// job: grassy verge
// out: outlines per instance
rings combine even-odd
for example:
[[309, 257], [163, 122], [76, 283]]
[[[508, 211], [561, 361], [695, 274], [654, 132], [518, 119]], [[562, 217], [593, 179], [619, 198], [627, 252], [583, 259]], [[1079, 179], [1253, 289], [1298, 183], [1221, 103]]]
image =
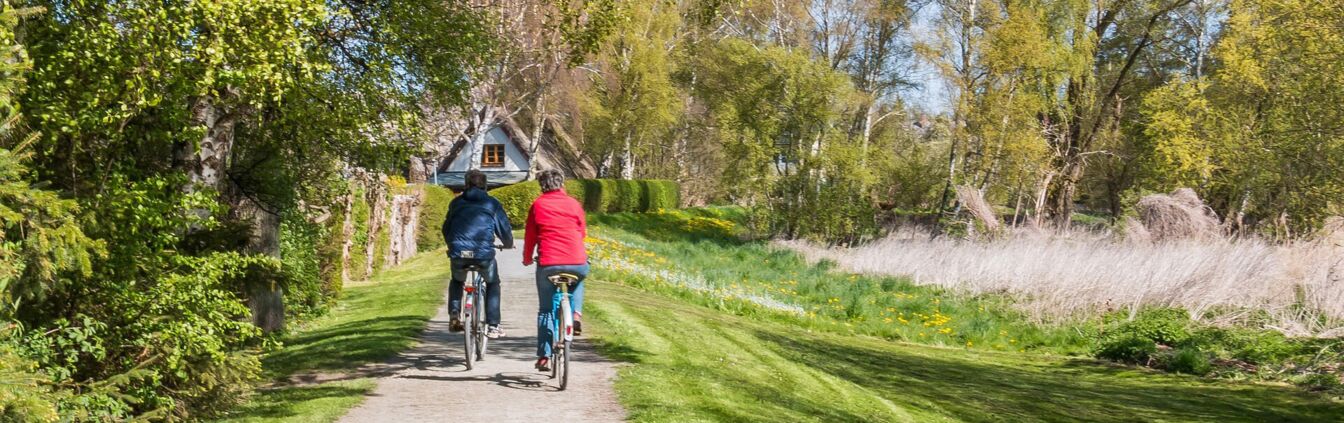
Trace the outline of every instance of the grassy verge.
[[1344, 414], [1343, 406], [1289, 387], [1241, 383], [1212, 383], [1195, 377], [1159, 374], [1147, 370], [1106, 365], [1097, 361], [1027, 354], [929, 346], [810, 329], [785, 322], [737, 316], [623, 285], [597, 281], [589, 291], [589, 314], [600, 323], [599, 344], [605, 354], [637, 364], [623, 369], [616, 386], [634, 421], [1155, 421], [1159, 420], [1274, 421], [1338, 421]]
[[301, 324], [281, 340], [284, 346], [262, 358], [267, 378], [281, 381], [296, 375], [325, 375], [331, 382], [264, 389], [222, 421], [231, 422], [260, 422], [283, 421], [320, 422], [334, 421], [359, 402], [375, 385], [371, 379], [342, 377], [364, 364], [384, 360], [411, 346], [438, 306], [449, 275], [447, 262], [441, 249], [423, 254], [395, 268], [381, 273], [369, 281], [346, 287], [340, 304], [323, 317]]
[[1076, 355], [1087, 352], [1095, 328], [1083, 323], [1071, 326], [1045, 326], [1032, 324], [999, 295], [971, 296], [933, 286], [915, 285], [910, 279], [842, 274], [831, 270], [831, 264], [810, 265], [794, 252], [774, 248], [763, 242], [741, 241], [741, 211], [730, 209], [695, 209], [646, 214], [617, 214], [592, 217], [595, 228], [590, 243], [599, 277], [617, 278], [638, 287], [680, 297], [690, 301], [741, 314], [767, 317], [818, 330], [869, 335], [895, 340], [979, 349]]
[[1078, 357], [1094, 353], [1100, 342], [1131, 331], [1180, 335], [1177, 323], [1082, 321], [1067, 325], [1033, 325], [1003, 295], [971, 295], [913, 283], [909, 279], [842, 274], [827, 264], [809, 265], [796, 254], [742, 238], [740, 210], [702, 209], [594, 216], [590, 242], [597, 281], [621, 281], [609, 296], [603, 287], [593, 289], [595, 315], [616, 330], [603, 338], [606, 353], [640, 363], [625, 372], [617, 387], [638, 420], [662, 420], [685, 413], [701, 420], [771, 419], [872, 420], [1341, 420], [1344, 410], [1325, 396], [1280, 385], [1261, 385], [1170, 375]]

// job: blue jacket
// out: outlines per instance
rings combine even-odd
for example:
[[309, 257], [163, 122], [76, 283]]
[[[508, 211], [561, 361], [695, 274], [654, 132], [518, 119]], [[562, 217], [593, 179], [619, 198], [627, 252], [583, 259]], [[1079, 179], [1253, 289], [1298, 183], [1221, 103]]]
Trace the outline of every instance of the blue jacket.
[[463, 252], [471, 251], [472, 258], [486, 260], [495, 258], [494, 242], [497, 235], [505, 248], [512, 248], [514, 244], [511, 225], [501, 203], [480, 188], [470, 188], [452, 200], [442, 227], [442, 231], [451, 258], [464, 258]]

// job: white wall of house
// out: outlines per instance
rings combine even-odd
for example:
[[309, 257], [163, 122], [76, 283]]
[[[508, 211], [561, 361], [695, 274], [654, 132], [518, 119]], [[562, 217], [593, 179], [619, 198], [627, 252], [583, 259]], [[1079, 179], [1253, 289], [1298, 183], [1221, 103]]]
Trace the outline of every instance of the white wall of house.
[[[488, 132], [484, 144], [503, 144], [505, 148], [504, 167], [480, 168], [484, 172], [499, 171], [528, 171], [529, 163], [524, 154], [514, 143], [509, 141], [507, 134], [501, 127], [495, 127]], [[474, 156], [479, 160], [482, 145], [468, 145], [460, 152], [448, 168], [448, 172], [463, 172], [471, 168], [471, 162]]]

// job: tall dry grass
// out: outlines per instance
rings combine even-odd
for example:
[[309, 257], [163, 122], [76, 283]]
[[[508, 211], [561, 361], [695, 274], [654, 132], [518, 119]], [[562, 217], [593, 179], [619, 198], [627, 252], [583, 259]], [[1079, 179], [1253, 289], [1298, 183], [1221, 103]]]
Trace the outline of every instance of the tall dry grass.
[[1132, 313], [1147, 306], [1172, 306], [1187, 309], [1193, 318], [1217, 324], [1248, 324], [1272, 328], [1292, 336], [1344, 336], [1344, 246], [1325, 237], [1318, 241], [1276, 245], [1257, 240], [1192, 239], [1161, 242], [1120, 242], [1105, 234], [1056, 235], [1037, 231], [1018, 231], [996, 240], [981, 242], [944, 239], [928, 240], [926, 232], [897, 232], [889, 238], [858, 248], [828, 248], [797, 241], [779, 243], [803, 254], [811, 260], [828, 259], [853, 272], [913, 277], [916, 283], [962, 289], [974, 293], [1001, 293], [1011, 295], [1028, 315], [1040, 321], [1059, 321], [1120, 310]]

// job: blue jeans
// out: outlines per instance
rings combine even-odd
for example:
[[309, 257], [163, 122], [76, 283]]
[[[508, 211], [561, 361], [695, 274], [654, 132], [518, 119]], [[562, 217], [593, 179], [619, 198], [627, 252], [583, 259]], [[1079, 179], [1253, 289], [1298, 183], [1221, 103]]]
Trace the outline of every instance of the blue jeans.
[[579, 280], [572, 288], [571, 309], [576, 313], [581, 313], [584, 288], [583, 281], [589, 273], [589, 265], [584, 264], [580, 265], [567, 265], [539, 266], [536, 273], [536, 282], [539, 301], [538, 324], [538, 357], [550, 357], [552, 347], [554, 318], [552, 310], [557, 309], [559, 304], [554, 298], [558, 288], [549, 281], [548, 277], [560, 273], [570, 273], [579, 276]]
[[497, 265], [495, 259], [476, 259], [454, 258], [451, 261], [452, 277], [449, 288], [450, 292], [449, 310], [451, 315], [455, 316], [460, 310], [461, 301], [463, 294], [466, 272], [465, 267], [472, 264], [481, 265], [481, 277], [486, 283], [484, 287], [477, 287], [485, 290], [484, 296], [486, 301], [486, 324], [491, 325], [499, 325], [501, 320], [500, 313], [500, 279], [498, 275]]

